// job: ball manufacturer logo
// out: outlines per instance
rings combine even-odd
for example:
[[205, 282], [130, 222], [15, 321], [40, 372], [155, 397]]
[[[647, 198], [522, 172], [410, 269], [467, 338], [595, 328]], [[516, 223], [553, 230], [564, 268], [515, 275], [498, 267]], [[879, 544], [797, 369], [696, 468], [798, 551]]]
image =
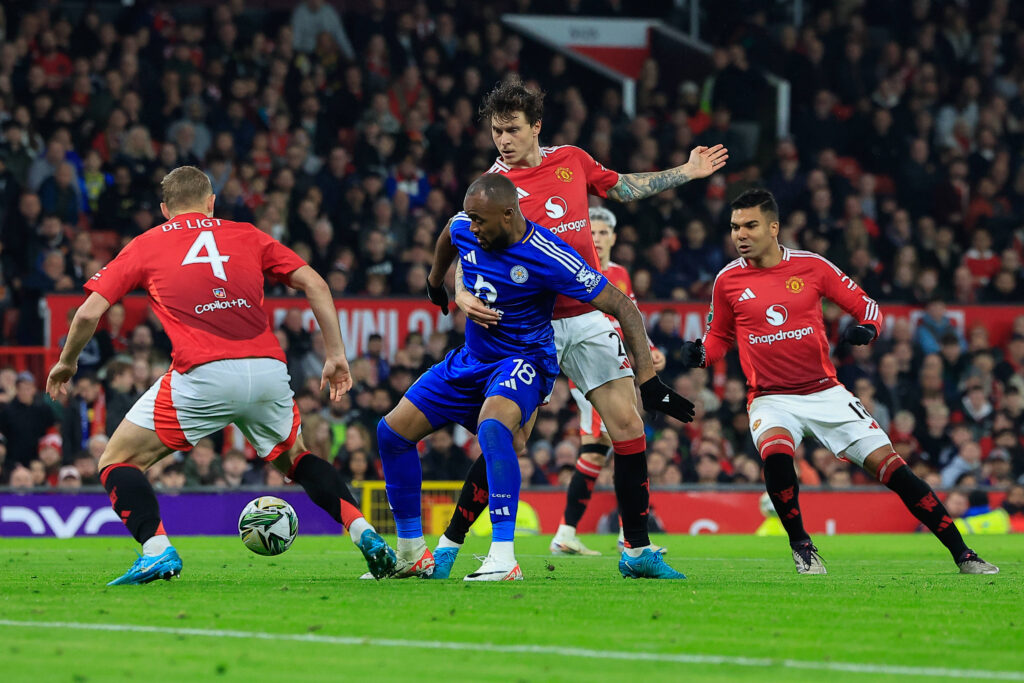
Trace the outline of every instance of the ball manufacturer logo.
[[510, 277], [513, 282], [520, 284], [525, 283], [529, 276], [527, 269], [521, 265], [515, 265], [510, 271]]
[[558, 167], [555, 171], [555, 176], [561, 181], [567, 183], [571, 182], [573, 178], [573, 173], [570, 168], [564, 167]]
[[785, 288], [791, 293], [799, 293], [804, 288], [804, 279], [794, 276], [788, 279], [785, 284]]
[[770, 305], [766, 310], [766, 319], [768, 323], [776, 327], [781, 326], [788, 320], [788, 311], [783, 305]]
[[567, 204], [565, 200], [559, 196], [552, 196], [546, 201], [544, 206], [546, 214], [551, 218], [557, 220], [562, 218], [567, 213]]

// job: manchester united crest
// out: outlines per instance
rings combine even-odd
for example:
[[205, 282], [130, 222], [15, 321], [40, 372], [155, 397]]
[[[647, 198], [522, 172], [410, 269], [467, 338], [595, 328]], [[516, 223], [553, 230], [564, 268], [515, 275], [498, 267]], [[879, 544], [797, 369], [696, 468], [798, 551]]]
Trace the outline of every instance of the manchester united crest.
[[785, 288], [791, 293], [795, 294], [801, 292], [804, 286], [804, 279], [794, 276], [788, 279], [785, 283]]
[[573, 178], [573, 174], [572, 170], [566, 167], [558, 167], [555, 171], [556, 178], [563, 182], [567, 183], [571, 182]]

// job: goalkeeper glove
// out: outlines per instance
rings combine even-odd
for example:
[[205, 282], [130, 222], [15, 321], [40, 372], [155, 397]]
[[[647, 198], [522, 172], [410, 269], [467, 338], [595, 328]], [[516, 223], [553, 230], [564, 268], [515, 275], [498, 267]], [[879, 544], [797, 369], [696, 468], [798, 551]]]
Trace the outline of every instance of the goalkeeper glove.
[[688, 368], [693, 368], [704, 367], [706, 362], [706, 352], [702, 342], [699, 338], [698, 340], [692, 342], [688, 341], [684, 342], [681, 353], [683, 365]]
[[853, 345], [865, 345], [871, 342], [878, 335], [875, 326], [864, 324], [848, 326], [842, 335], [842, 341], [846, 342]]
[[675, 392], [661, 381], [659, 377], [655, 376], [640, 385], [640, 390], [643, 407], [648, 411], [658, 411], [685, 423], [691, 422], [694, 417], [694, 404]]
[[446, 290], [443, 284], [436, 287], [432, 286], [428, 280], [427, 287], [427, 294], [429, 300], [440, 308], [442, 313], [447, 316], [449, 313], [449, 298]]

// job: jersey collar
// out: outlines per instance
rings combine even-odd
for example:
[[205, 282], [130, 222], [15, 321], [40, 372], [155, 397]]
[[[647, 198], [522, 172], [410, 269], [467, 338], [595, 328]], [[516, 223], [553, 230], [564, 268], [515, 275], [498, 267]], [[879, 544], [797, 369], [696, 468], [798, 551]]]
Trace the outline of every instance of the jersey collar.
[[[782, 261], [790, 261], [791, 251], [786, 247], [780, 244], [782, 251]], [[749, 264], [747, 260], [743, 257], [740, 257], [739, 260], [741, 268], [747, 268]]]

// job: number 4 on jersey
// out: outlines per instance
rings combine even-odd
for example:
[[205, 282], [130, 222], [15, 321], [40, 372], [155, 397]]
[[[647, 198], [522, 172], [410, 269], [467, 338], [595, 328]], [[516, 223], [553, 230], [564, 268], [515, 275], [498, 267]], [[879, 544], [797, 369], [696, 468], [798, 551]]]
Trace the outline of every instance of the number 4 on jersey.
[[[201, 231], [193, 243], [181, 264], [182, 266], [194, 264], [209, 264], [216, 278], [226, 282], [227, 278], [224, 265], [231, 257], [227, 255], [222, 256], [219, 251], [212, 231]], [[205, 248], [206, 256], [200, 254]]]

